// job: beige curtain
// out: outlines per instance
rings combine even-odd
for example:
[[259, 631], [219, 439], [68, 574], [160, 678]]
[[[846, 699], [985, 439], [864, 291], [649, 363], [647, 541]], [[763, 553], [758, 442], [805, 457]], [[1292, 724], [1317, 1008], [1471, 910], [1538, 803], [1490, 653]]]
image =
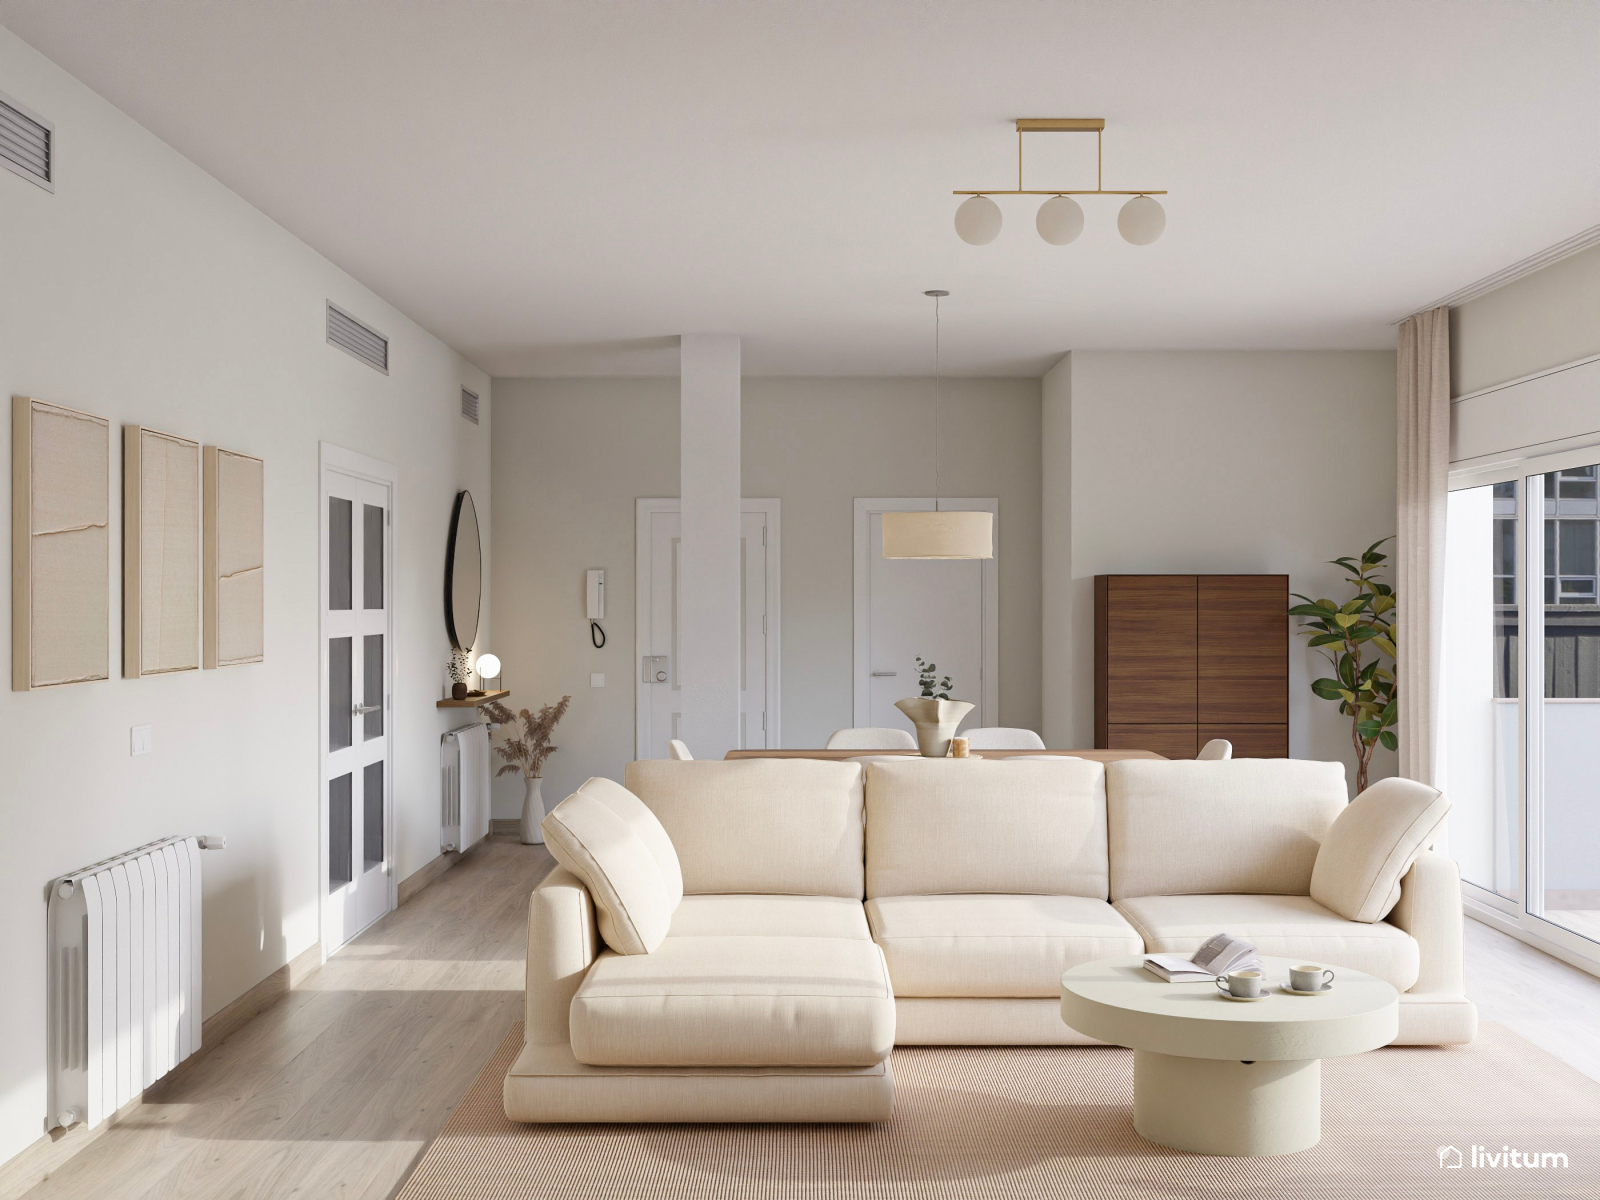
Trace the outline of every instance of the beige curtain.
[[1444, 557], [1450, 417], [1449, 308], [1441, 307], [1408, 318], [1400, 327], [1397, 360], [1397, 408], [1398, 420], [1396, 584], [1398, 600], [1399, 775], [1431, 785], [1442, 778], [1440, 735]]

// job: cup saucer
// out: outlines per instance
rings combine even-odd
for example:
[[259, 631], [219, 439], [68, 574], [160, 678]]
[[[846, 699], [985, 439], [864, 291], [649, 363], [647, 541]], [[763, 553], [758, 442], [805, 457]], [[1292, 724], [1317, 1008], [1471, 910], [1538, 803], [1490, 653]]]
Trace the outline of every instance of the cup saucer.
[[1327, 994], [1333, 990], [1333, 983], [1328, 983], [1316, 990], [1307, 991], [1296, 989], [1288, 983], [1280, 984], [1280, 990], [1287, 994], [1303, 996], [1314, 996]]
[[1222, 998], [1226, 1000], [1241, 1002], [1255, 1002], [1267, 999], [1271, 995], [1267, 991], [1255, 996], [1237, 996], [1219, 989], [1217, 994]]

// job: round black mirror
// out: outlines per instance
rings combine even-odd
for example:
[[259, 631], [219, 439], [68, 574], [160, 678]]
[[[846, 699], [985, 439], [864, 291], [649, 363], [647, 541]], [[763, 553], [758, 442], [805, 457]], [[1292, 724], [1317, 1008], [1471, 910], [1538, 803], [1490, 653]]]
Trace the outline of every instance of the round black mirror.
[[445, 567], [444, 607], [447, 633], [454, 648], [465, 651], [474, 645], [478, 631], [481, 596], [481, 549], [479, 529], [474, 505], [469, 492], [463, 490], [457, 494], [450, 522]]

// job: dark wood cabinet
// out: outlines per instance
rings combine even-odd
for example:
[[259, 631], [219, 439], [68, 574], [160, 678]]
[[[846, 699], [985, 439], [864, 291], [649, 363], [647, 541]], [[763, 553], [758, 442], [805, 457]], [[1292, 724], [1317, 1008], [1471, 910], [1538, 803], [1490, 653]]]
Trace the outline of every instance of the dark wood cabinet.
[[1193, 757], [1207, 741], [1218, 737], [1232, 741], [1236, 757], [1286, 757], [1288, 753], [1288, 577], [1284, 575], [1104, 575], [1095, 577], [1095, 747], [1152, 750], [1172, 758]]

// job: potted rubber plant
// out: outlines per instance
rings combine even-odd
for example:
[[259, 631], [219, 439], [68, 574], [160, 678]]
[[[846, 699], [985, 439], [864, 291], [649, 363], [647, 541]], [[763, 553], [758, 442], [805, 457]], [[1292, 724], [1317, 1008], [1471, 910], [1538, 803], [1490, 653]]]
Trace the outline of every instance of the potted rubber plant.
[[1288, 613], [1301, 618], [1301, 633], [1331, 664], [1333, 675], [1313, 680], [1310, 686], [1315, 696], [1338, 703], [1340, 713], [1349, 716], [1357, 765], [1356, 794], [1367, 789], [1370, 763], [1375, 747], [1380, 744], [1392, 751], [1399, 747], [1394, 727], [1398, 712], [1396, 678], [1392, 668], [1397, 655], [1395, 624], [1397, 597], [1393, 587], [1376, 577], [1387, 556], [1378, 550], [1389, 538], [1373, 543], [1360, 556], [1330, 560], [1347, 571], [1347, 582], [1354, 587], [1356, 595], [1342, 602], [1294, 594], [1301, 603], [1291, 607]]
[[975, 706], [969, 702], [952, 700], [948, 692], [953, 682], [949, 676], [939, 677], [936, 664], [918, 658], [920, 696], [897, 701], [896, 705], [915, 725], [919, 751], [922, 756], [940, 758], [948, 756], [950, 740], [955, 736], [960, 723]]

